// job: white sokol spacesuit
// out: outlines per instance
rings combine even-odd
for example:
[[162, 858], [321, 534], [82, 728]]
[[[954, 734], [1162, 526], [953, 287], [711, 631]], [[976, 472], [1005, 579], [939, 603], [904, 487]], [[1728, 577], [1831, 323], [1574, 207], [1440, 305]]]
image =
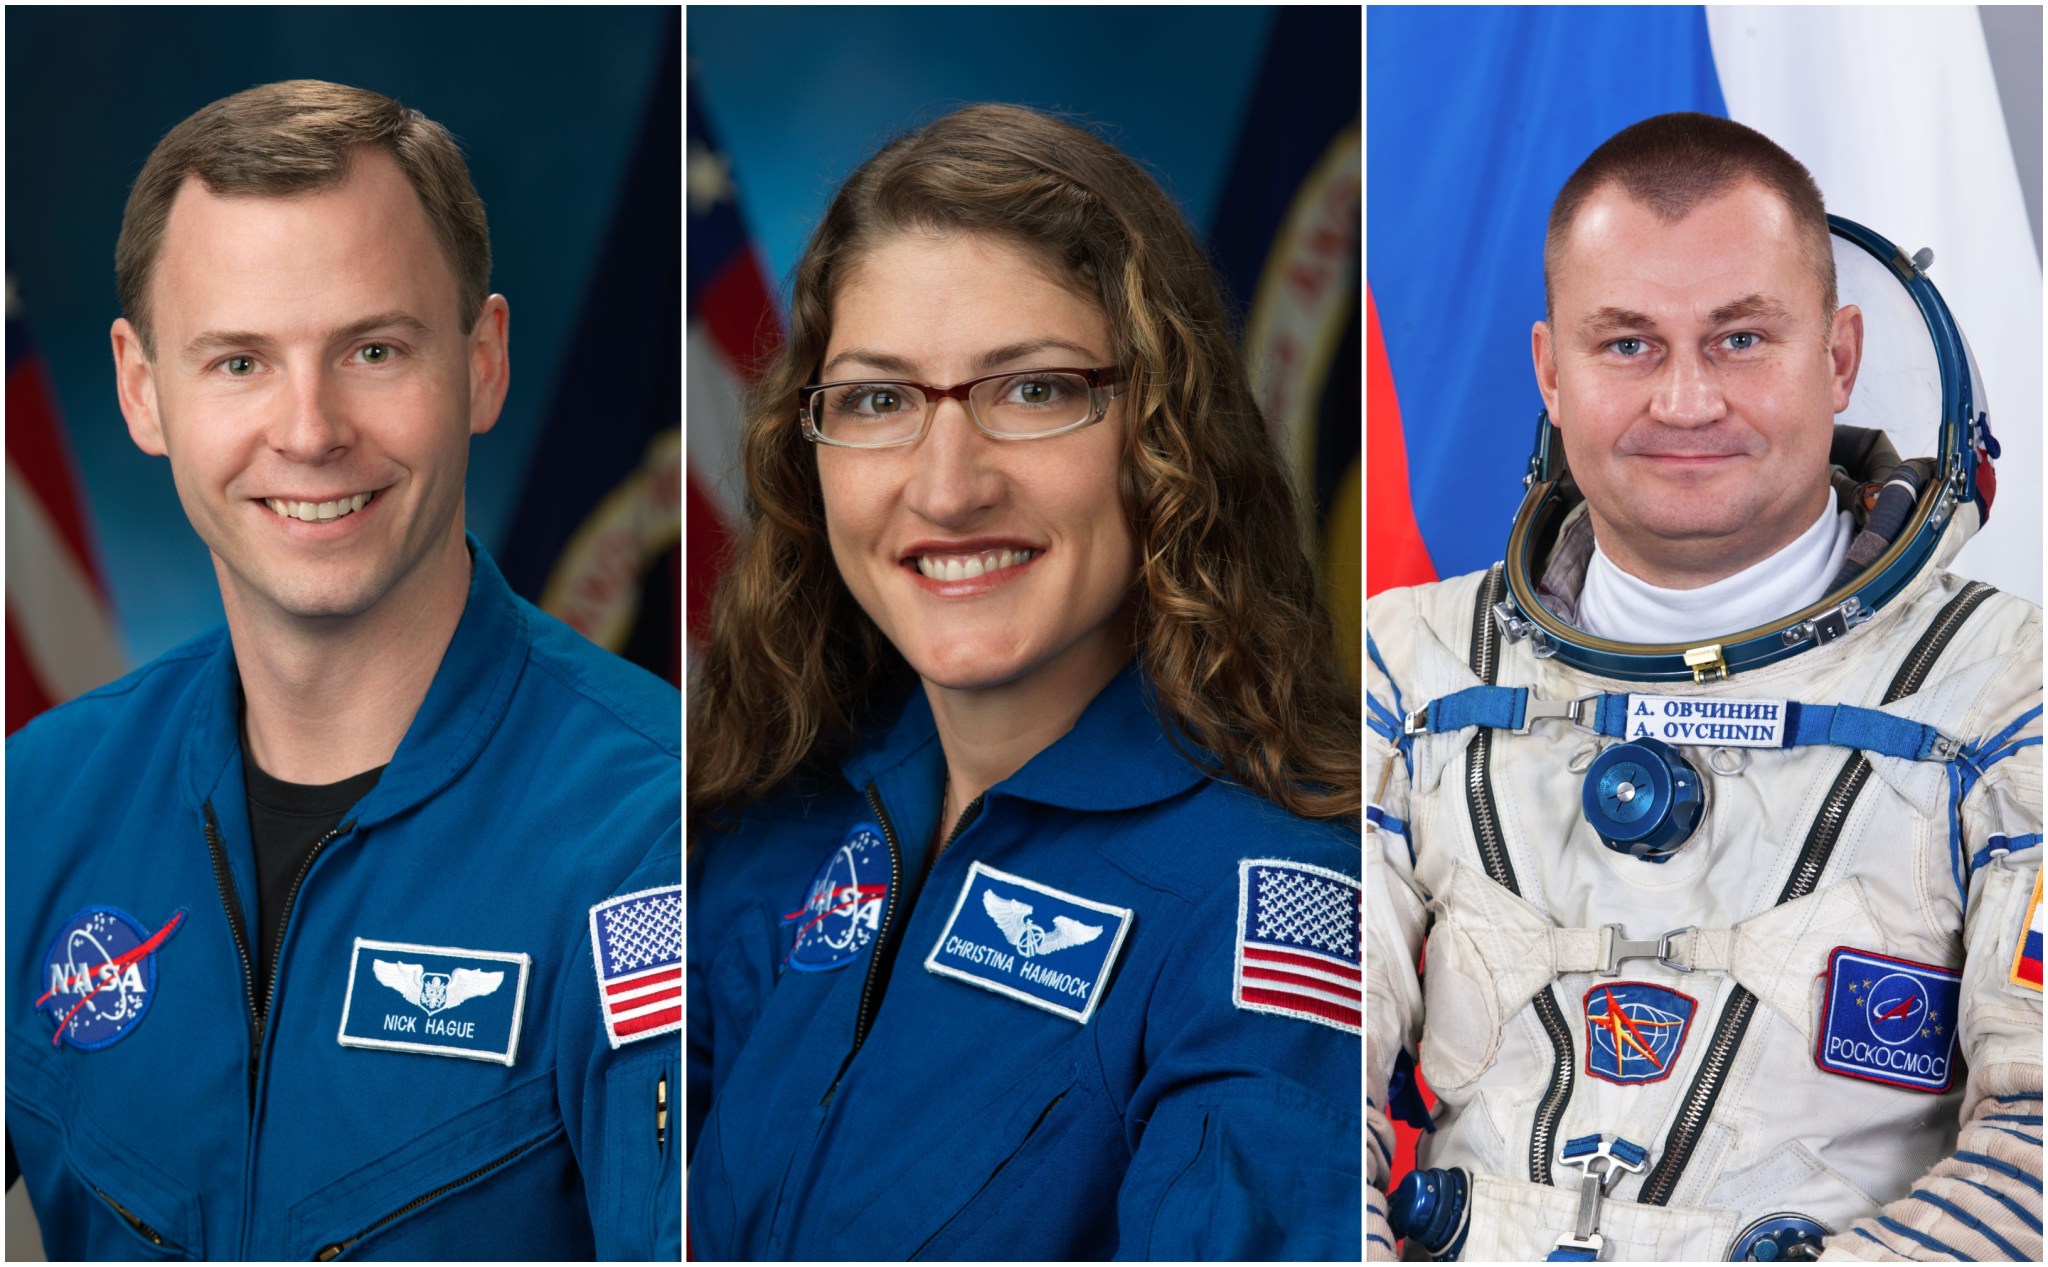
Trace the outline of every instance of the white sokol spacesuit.
[[[2039, 608], [1943, 570], [1985, 513], [1988, 436], [1959, 338], [1945, 364], [1944, 454], [1909, 471], [1872, 432], [1840, 431], [1835, 488], [1862, 528], [1854, 578], [1783, 621], [1682, 647], [1608, 643], [1571, 624], [1592, 533], [1546, 421], [1507, 561], [1489, 571], [1373, 596], [1368, 615], [1367, 1059], [1371, 1168], [1368, 1257], [1391, 1258], [1397, 1231], [1410, 1253], [1474, 1260], [1728, 1260], [1812, 1257], [2040, 1258], [2042, 1033], [2040, 979], [2041, 625]], [[1388, 1204], [1389, 1092], [1412, 1057], [1440, 1101], [1413, 1174]], [[1873, 491], [1897, 474], [1903, 515], [1870, 512]]]

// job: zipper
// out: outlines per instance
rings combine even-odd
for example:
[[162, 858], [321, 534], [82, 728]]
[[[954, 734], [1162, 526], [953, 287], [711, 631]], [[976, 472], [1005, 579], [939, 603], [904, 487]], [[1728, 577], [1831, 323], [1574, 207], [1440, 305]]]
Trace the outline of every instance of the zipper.
[[357, 1233], [340, 1241], [328, 1244], [317, 1251], [312, 1261], [329, 1261], [348, 1251], [354, 1244], [390, 1223], [456, 1190], [472, 1183], [507, 1164], [542, 1141], [532, 1140], [466, 1175], [436, 1188], [380, 1218]]
[[[1642, 1204], [1667, 1205], [1711, 1114], [1737, 1049], [1755, 1012], [1756, 996], [1738, 985], [1730, 996], [1698, 1073], [1688, 1090], [1658, 1162], [1645, 1179], [1636, 1199]], [[1776, 903], [1781, 904], [1810, 894], [1816, 887], [1852, 807], [1873, 770], [1866, 754], [1857, 750], [1845, 762], [1812, 825], [1795, 867]], [[1992, 587], [1973, 581], [1943, 608], [1899, 669], [1882, 700], [1887, 705], [1914, 693], [1923, 685], [1935, 662], [1970, 615], [1994, 592]]]
[[285, 935], [298, 893], [317, 858], [329, 844], [352, 828], [355, 820], [351, 819], [336, 826], [317, 841], [305, 859], [287, 894], [280, 914], [276, 947], [270, 961], [269, 986], [261, 1013], [257, 1022], [257, 1034], [259, 1041], [279, 985], [279, 966]]
[[[889, 938], [898, 904], [902, 878], [901, 849], [894, 829], [882, 805], [877, 786], [871, 781], [863, 791], [889, 846], [891, 877], [883, 914], [863, 985], [852, 1046], [819, 1105], [821, 1109], [829, 1106], [839, 1084], [870, 1029], [879, 1001], [878, 987], [893, 961], [896, 948]], [[938, 857], [976, 818], [985, 799], [985, 793], [976, 797], [964, 810], [924, 871], [926, 875]]]
[[154, 1246], [170, 1252], [182, 1252], [182, 1248], [170, 1242], [159, 1233], [128, 1210], [97, 1186], [93, 1186], [93, 1191], [98, 1195], [138, 1234]]
[[262, 1028], [255, 988], [251, 955], [239, 903], [234, 899], [231, 873], [214, 810], [209, 800], [204, 803], [205, 834], [220, 898], [241, 963], [250, 1018], [250, 1048], [247, 1091], [252, 1112], [255, 1100], [257, 1059], [260, 1048]]
[[668, 1103], [668, 1079], [665, 1069], [658, 1080], [656, 1091], [656, 1121], [657, 1149], [665, 1148], [668, 1131], [669, 1112]]
[[870, 781], [863, 792], [888, 845], [890, 861], [890, 879], [882, 918], [863, 983], [852, 1046], [820, 1102], [820, 1109], [828, 1107], [851, 1061], [863, 1042], [871, 1019], [870, 1005], [879, 977], [885, 948], [899, 899], [902, 876], [901, 849], [892, 824], [883, 808], [876, 785]]
[[[1571, 1032], [1553, 986], [1548, 986], [1534, 997], [1538, 1019], [1553, 1048], [1554, 1062], [1551, 1078], [1533, 1117], [1529, 1155], [1529, 1172], [1532, 1183], [1551, 1184], [1551, 1162], [1557, 1125], [1569, 1100], [1575, 1079], [1576, 1052]], [[1468, 748], [1466, 787], [1469, 814], [1486, 872], [1491, 880], [1519, 896], [1520, 892], [1507, 851], [1490, 785], [1492, 730], [1481, 727]], [[1499, 635], [1492, 615], [1495, 605], [1504, 599], [1504, 565], [1496, 562], [1482, 584], [1475, 609], [1470, 658], [1471, 669], [1488, 685], [1497, 684]]]

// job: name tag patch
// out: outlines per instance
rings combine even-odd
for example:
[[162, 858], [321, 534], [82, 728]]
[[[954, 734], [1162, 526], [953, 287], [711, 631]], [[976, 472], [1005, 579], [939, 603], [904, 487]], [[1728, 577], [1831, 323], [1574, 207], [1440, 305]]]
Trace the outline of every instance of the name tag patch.
[[820, 972], [841, 968], [859, 958], [878, 934], [892, 868], [886, 840], [877, 824], [862, 822], [851, 829], [837, 849], [822, 864], [809, 885], [802, 905], [781, 917], [784, 924], [796, 926], [787, 966], [797, 971]]
[[52, 1045], [67, 1045], [82, 1051], [100, 1050], [126, 1036], [139, 1025], [153, 1003], [157, 982], [156, 952], [181, 925], [186, 912], [178, 909], [153, 936], [132, 915], [112, 906], [89, 906], [75, 913], [53, 938], [45, 957], [43, 980], [48, 988], [33, 1004], [54, 1026]]
[[1784, 746], [1787, 702], [1783, 700], [1704, 698], [1631, 694], [1627, 696], [1626, 737], [1630, 739], [1649, 737], [1671, 744], [1779, 748]]
[[924, 964], [929, 971], [989, 990], [1085, 1024], [1095, 1010], [1133, 918], [1132, 910], [1081, 898], [976, 862], [972, 864], [955, 906]]
[[1816, 1064], [1829, 1072], [1930, 1093], [1946, 1092], [1953, 1082], [1960, 973], [1840, 946], [1830, 954], [1826, 1008], [1815, 1051]]
[[343, 1015], [337, 1040], [342, 1046], [463, 1057], [511, 1066], [515, 1059], [531, 960], [530, 955], [359, 939], [354, 940]]

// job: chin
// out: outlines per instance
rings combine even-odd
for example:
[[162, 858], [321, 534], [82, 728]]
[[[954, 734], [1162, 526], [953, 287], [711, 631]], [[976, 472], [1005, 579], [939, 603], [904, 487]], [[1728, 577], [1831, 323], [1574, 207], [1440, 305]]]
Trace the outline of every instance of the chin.
[[1002, 686], [1024, 675], [1032, 667], [1027, 658], [1011, 648], [998, 649], [974, 645], [955, 645], [940, 649], [927, 649], [922, 655], [906, 656], [921, 679], [931, 685], [952, 690], [974, 690]]

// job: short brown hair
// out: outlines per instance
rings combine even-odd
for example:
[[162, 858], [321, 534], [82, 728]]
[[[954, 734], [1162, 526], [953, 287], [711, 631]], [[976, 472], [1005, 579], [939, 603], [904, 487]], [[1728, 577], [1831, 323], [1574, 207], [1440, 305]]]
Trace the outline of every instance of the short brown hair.
[[1563, 184], [1549, 216], [1544, 257], [1546, 316], [1553, 310], [1554, 282], [1568, 234], [1585, 200], [1612, 185], [1668, 223], [1678, 222], [1703, 202], [1727, 192], [1744, 180], [1754, 180], [1781, 197], [1806, 241], [1807, 262], [1821, 285], [1824, 323], [1834, 315], [1838, 301], [1834, 256], [1822, 192], [1806, 167], [1762, 133], [1731, 120], [1691, 111], [1657, 115], [1622, 130], [1598, 147]]
[[149, 286], [173, 203], [188, 178], [196, 178], [214, 195], [286, 196], [327, 190], [347, 180], [355, 151], [369, 145], [389, 153], [405, 173], [456, 276], [464, 334], [471, 329], [487, 295], [491, 258], [485, 211], [453, 136], [440, 125], [380, 93], [318, 80], [292, 80], [258, 86], [213, 102], [174, 127], [154, 148], [130, 192], [116, 249], [117, 286], [123, 313], [136, 328], [146, 354], [155, 355], [149, 308]]
[[978, 236], [1018, 245], [1044, 259], [1102, 308], [1127, 384], [1120, 495], [1140, 556], [1132, 604], [1134, 656], [1155, 690], [1160, 714], [1215, 772], [1302, 816], [1354, 820], [1361, 810], [1359, 694], [1337, 665], [1333, 634], [1302, 544], [1295, 494], [1247, 381], [1209, 260], [1171, 200], [1140, 166], [1110, 143], [1066, 121], [1017, 106], [966, 106], [887, 144], [844, 182], [795, 270], [788, 341], [754, 394], [742, 444], [748, 506], [731, 568], [722, 576], [690, 693], [688, 792], [691, 821], [762, 798], [791, 775], [830, 769], [861, 727], [885, 716], [915, 677], [841, 580], [828, 542], [816, 451], [797, 427], [799, 389], [815, 378], [830, 340], [834, 298], [868, 252], [902, 233]]

